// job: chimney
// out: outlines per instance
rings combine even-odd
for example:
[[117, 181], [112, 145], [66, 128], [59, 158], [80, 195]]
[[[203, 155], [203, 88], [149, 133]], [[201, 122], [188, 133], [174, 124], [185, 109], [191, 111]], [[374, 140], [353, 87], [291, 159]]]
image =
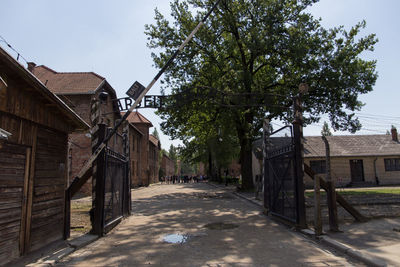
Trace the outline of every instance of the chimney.
[[33, 62], [29, 62], [27, 63], [28, 67], [28, 70], [31, 72], [33, 72], [33, 70], [36, 66], [37, 65]]
[[391, 130], [392, 140], [396, 142], [398, 142], [398, 136], [397, 129], [394, 127], [392, 127]]

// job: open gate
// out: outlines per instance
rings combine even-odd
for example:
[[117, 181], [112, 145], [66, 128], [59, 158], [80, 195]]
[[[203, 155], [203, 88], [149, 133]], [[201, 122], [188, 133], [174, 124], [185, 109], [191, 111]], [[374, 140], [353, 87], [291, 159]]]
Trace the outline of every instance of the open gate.
[[[122, 134], [116, 133], [113, 138], [108, 141], [106, 147], [98, 157], [94, 165], [93, 184], [93, 193], [92, 228], [92, 232], [99, 235], [105, 234], [121, 221], [122, 218], [130, 214], [130, 188], [129, 165], [129, 146], [127, 134]], [[97, 139], [101, 142], [106, 134], [105, 125], [100, 124], [96, 135]]]
[[301, 143], [301, 138], [295, 135], [300, 133], [299, 125], [286, 126], [264, 136], [264, 205], [270, 214], [277, 217], [290, 224], [303, 228], [306, 226], [304, 192], [303, 178], [304, 174], [303, 169], [302, 151], [303, 147]]

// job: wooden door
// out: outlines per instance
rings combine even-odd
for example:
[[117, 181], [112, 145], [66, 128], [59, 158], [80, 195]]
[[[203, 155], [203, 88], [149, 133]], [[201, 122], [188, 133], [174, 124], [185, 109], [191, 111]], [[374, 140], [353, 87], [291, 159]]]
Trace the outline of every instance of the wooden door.
[[18, 257], [23, 252], [25, 237], [25, 227], [27, 204], [27, 192], [29, 172], [30, 148], [24, 146], [2, 142], [0, 145], [0, 264], [8, 262]]
[[364, 180], [363, 161], [364, 160], [350, 160], [351, 177], [351, 181], [354, 182], [363, 182]]

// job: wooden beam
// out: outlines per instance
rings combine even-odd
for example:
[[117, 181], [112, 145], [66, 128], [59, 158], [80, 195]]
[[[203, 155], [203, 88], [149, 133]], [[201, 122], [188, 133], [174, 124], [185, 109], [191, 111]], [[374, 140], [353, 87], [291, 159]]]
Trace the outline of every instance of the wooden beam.
[[91, 176], [92, 178], [92, 171], [93, 167], [87, 169], [85, 173], [80, 177], [75, 177], [68, 189], [69, 191], [70, 189], [70, 197], [72, 198], [80, 189], [87, 181]]
[[25, 252], [25, 246], [26, 226], [28, 198], [28, 193], [30, 170], [31, 153], [31, 149], [30, 147], [26, 149], [26, 157], [25, 168], [24, 181], [23, 194], [23, 198], [21, 216], [20, 236], [19, 241], [20, 249], [20, 253], [22, 256]]
[[[368, 221], [368, 219], [360, 213], [349, 203], [337, 192], [335, 192], [336, 194], [336, 201], [359, 222], [364, 222]], [[304, 164], [304, 169], [306, 174], [309, 175], [314, 181], [316, 173], [311, 169], [311, 167], [306, 164]], [[327, 182], [324, 179], [320, 178], [320, 184], [322, 188], [326, 191], [328, 191], [329, 190]]]
[[24, 251], [24, 253], [28, 252], [30, 248], [31, 226], [32, 217], [33, 195], [34, 186], [35, 166], [36, 153], [37, 145], [37, 136], [38, 126], [34, 124], [32, 131], [32, 138], [33, 142], [32, 147], [30, 164], [29, 171], [29, 177], [28, 188], [27, 201], [26, 224]]

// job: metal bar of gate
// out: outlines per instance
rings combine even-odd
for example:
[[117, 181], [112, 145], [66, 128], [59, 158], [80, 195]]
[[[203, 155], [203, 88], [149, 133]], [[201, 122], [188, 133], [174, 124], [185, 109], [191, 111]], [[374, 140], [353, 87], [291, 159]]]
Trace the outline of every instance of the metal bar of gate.
[[193, 37], [208, 18], [221, 0], [217, 0], [216, 2], [209, 11], [185, 40], [173, 54], [162, 68], [135, 101], [133, 105], [129, 109], [106, 137], [89, 159], [84, 166], [77, 176], [78, 179], [84, 175], [91, 167], [94, 161], [105, 147], [108, 140], [115, 134], [117, 130], [120, 126], [137, 106], [143, 98], [169, 66], [178, 55], [183, 49], [186, 45]]

